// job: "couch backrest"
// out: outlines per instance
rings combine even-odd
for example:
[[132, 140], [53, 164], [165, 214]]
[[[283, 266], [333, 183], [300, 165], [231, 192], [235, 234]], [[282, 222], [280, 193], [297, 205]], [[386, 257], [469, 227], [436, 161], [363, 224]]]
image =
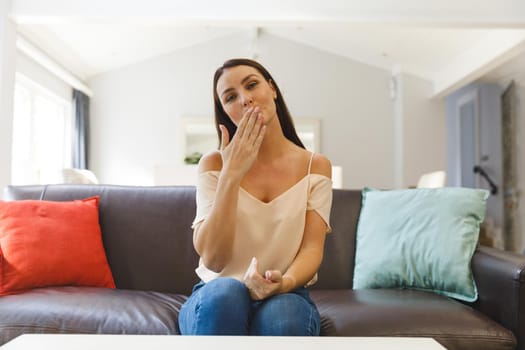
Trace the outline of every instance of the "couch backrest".
[[358, 219], [360, 214], [362, 197], [360, 190], [352, 190], [334, 189], [332, 206], [330, 218], [330, 224], [333, 230], [326, 237], [323, 261], [319, 270], [318, 277], [318, 282], [311, 288], [318, 289], [345, 289], [352, 288], [352, 284], [355, 258], [355, 239]]
[[[195, 188], [191, 186], [148, 187], [105, 185], [48, 185], [46, 186], [8, 186], [4, 192], [4, 200], [36, 199], [62, 201], [80, 199], [96, 195], [100, 196], [100, 222], [106, 254], [118, 288], [156, 291], [188, 294], [198, 279], [194, 271], [199, 259], [193, 248], [191, 224], [195, 214]], [[361, 205], [361, 192], [352, 190], [334, 190], [333, 205], [330, 219], [333, 232], [327, 236], [323, 262], [320, 269], [318, 283], [312, 288], [352, 288], [355, 244], [355, 231]]]

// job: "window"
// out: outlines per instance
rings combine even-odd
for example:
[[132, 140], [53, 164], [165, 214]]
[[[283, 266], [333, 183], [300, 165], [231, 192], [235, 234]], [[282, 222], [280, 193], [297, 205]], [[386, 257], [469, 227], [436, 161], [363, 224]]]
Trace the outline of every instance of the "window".
[[14, 98], [13, 140], [12, 161], [12, 184], [17, 185], [46, 183], [63, 168], [70, 168], [72, 164], [71, 142], [72, 134], [72, 124], [71, 101], [67, 101], [29, 79], [18, 72], [16, 76]]

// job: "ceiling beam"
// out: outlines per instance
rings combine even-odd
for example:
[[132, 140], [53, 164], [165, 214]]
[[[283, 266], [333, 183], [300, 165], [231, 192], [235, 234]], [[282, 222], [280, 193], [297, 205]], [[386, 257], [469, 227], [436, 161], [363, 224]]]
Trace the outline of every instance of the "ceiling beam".
[[70, 72], [40, 49], [18, 34], [16, 42], [16, 47], [22, 52], [60, 79], [72, 87], [83, 92], [90, 97], [92, 97], [93, 93], [89, 87], [85, 83]]
[[500, 28], [525, 28], [525, 0], [424, 0], [322, 0], [266, 0], [263, 7], [257, 0], [150, 0], [146, 1], [130, 0], [75, 0], [13, 0], [11, 15], [16, 22], [26, 24], [77, 21], [105, 21], [142, 22], [155, 21], [180, 22], [184, 24], [221, 24], [236, 25], [247, 24], [261, 26], [272, 24], [295, 25], [311, 22], [323, 23], [346, 22], [361, 23], [386, 23], [425, 26], [442, 26]]
[[434, 77], [434, 87], [433, 98], [440, 98], [459, 88], [472, 82], [521, 53], [525, 51], [525, 30], [496, 30], [490, 32], [485, 38], [454, 59], [438, 73]]

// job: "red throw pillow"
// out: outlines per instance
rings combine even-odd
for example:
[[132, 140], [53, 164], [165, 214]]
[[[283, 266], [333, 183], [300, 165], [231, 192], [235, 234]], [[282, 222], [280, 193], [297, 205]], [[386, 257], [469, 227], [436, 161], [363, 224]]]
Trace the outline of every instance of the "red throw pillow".
[[48, 286], [63, 286], [70, 285], [115, 288], [113, 277], [107, 261], [101, 235], [98, 212], [99, 196], [67, 202], [44, 201], [36, 200], [0, 201], [0, 295], [12, 294], [29, 289]]

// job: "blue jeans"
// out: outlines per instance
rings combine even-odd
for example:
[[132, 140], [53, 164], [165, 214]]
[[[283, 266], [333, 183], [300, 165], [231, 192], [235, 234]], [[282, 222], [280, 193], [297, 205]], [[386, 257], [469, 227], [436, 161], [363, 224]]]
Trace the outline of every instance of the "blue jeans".
[[317, 336], [320, 332], [320, 316], [315, 305], [311, 300], [307, 290], [303, 286], [289, 293], [276, 295], [261, 301], [255, 301], [251, 299], [247, 287], [241, 282], [232, 278], [221, 277], [207, 283], [201, 282], [194, 286], [192, 294], [182, 307], [179, 316], [179, 325], [182, 335], [260, 335], [283, 336]]

